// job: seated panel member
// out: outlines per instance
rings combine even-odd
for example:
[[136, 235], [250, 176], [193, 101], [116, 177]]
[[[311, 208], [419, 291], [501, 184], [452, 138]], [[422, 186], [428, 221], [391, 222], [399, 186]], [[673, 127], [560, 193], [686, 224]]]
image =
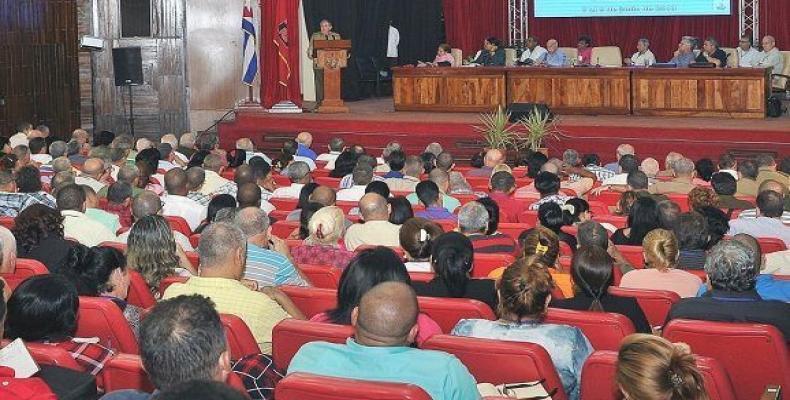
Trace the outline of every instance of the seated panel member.
[[578, 50], [578, 60], [579, 64], [588, 65], [592, 64], [592, 40], [590, 36], [586, 35], [583, 35], [578, 38], [577, 48]]
[[739, 45], [736, 49], [739, 59], [738, 67], [745, 68], [751, 68], [758, 62], [759, 56], [760, 51], [753, 47], [753, 38], [749, 35], [742, 35], [739, 41]]
[[485, 39], [483, 48], [477, 57], [472, 62], [472, 63], [484, 66], [505, 66], [505, 54], [504, 50], [501, 46], [501, 41], [497, 38], [492, 36]]
[[[782, 54], [776, 46], [775, 38], [772, 36], [765, 36], [761, 42], [763, 50], [760, 52], [755, 64], [752, 66], [762, 68], [772, 67], [772, 74], [781, 74], [784, 67], [784, 63], [790, 62], [790, 60], [784, 60]], [[777, 84], [776, 79], [773, 84]]]
[[677, 67], [687, 67], [695, 60], [695, 56], [693, 50], [693, 42], [688, 38], [683, 38], [679, 44], [678, 49], [675, 53], [675, 55], [669, 62], [677, 65]]
[[519, 64], [528, 65], [538, 65], [544, 62], [547, 54], [547, 50], [538, 44], [538, 39], [534, 36], [529, 36], [526, 41], [526, 48], [522, 54], [519, 60]]
[[448, 66], [452, 66], [454, 62], [454, 59], [451, 53], [451, 48], [448, 43], [443, 43], [438, 46], [437, 53], [435, 59], [431, 62], [426, 62], [418, 61], [418, 67], [431, 67]]
[[552, 67], [560, 67], [566, 65], [567, 62], [565, 53], [559, 50], [558, 40], [554, 39], [549, 39], [546, 44], [547, 52], [546, 56], [544, 60], [541, 64]]
[[720, 49], [717, 40], [712, 37], [708, 37], [703, 44], [703, 51], [699, 54], [695, 60], [697, 62], [704, 63], [706, 62], [715, 64], [719, 68], [723, 68], [727, 66], [727, 60], [728, 56], [727, 53]]
[[636, 66], [643, 66], [647, 67], [652, 65], [656, 63], [656, 59], [654, 53], [649, 49], [650, 43], [649, 39], [644, 38], [640, 38], [637, 43], [637, 52], [631, 56], [629, 64]]

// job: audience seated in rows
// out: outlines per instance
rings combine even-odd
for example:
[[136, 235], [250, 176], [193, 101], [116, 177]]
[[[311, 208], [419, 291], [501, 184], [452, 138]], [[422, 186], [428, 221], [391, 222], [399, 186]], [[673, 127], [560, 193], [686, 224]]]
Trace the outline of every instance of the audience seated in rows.
[[420, 202], [425, 208], [422, 210], [415, 212], [415, 216], [431, 220], [435, 220], [456, 221], [458, 217], [443, 206], [441, 194], [437, 185], [431, 181], [424, 181], [417, 184], [415, 191], [418, 197]]
[[[450, 189], [450, 178], [451, 174], [438, 167], [428, 173], [428, 180], [437, 185], [439, 192], [442, 207], [451, 213], [455, 212], [461, 205], [457, 199], [449, 195]], [[407, 198], [411, 203], [413, 205], [417, 205], [419, 201], [417, 193], [408, 194]], [[460, 175], [463, 180], [463, 175]]]
[[496, 214], [494, 218], [484, 203], [481, 198], [481, 200], [468, 203], [462, 206], [458, 214], [458, 229], [460, 233], [468, 237], [477, 253], [514, 253], [516, 246], [515, 241], [510, 237], [497, 231], [498, 219], [498, 208], [493, 209], [495, 203], [490, 205]]
[[359, 200], [359, 207], [364, 223], [355, 224], [348, 228], [344, 240], [346, 249], [352, 251], [362, 245], [372, 245], [391, 246], [395, 247], [399, 245], [399, 234], [400, 226], [389, 221], [390, 215], [386, 198], [376, 193], [368, 193]]
[[401, 227], [399, 234], [400, 247], [404, 250], [406, 259], [405, 266], [409, 272], [433, 272], [433, 268], [431, 263], [433, 247], [435, 246], [437, 238], [444, 233], [442, 227], [436, 223], [425, 218], [415, 217], [407, 220]]

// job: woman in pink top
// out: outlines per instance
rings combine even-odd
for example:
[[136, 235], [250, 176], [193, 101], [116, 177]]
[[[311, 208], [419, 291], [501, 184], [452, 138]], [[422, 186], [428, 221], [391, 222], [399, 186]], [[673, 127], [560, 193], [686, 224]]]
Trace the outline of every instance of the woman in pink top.
[[673, 232], [661, 229], [654, 229], [643, 238], [643, 253], [647, 269], [638, 269], [630, 271], [622, 277], [620, 287], [639, 289], [664, 290], [677, 293], [681, 298], [695, 297], [702, 283], [700, 278], [688, 272], [675, 268], [679, 256], [678, 242]]
[[[337, 295], [337, 308], [312, 316], [311, 321], [351, 325], [351, 314], [354, 308], [358, 306], [361, 298], [370, 289], [382, 282], [395, 281], [411, 284], [410, 278], [405, 266], [398, 256], [391, 249], [384, 247], [378, 247], [362, 251], [348, 264], [341, 277]], [[416, 341], [419, 346], [433, 335], [442, 333], [440, 328], [436, 322], [426, 315], [421, 313], [417, 321], [419, 329]]]
[[452, 66], [454, 62], [454, 59], [451, 53], [451, 49], [449, 45], [445, 43], [443, 43], [438, 46], [437, 54], [433, 62], [426, 62], [418, 61], [418, 67], [429, 67], [448, 66]]

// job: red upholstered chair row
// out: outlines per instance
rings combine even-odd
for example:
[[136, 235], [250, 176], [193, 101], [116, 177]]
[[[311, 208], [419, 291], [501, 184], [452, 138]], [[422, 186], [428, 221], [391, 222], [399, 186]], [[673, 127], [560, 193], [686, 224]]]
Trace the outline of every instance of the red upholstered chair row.
[[308, 374], [296, 373], [288, 376], [277, 384], [274, 396], [279, 400], [302, 400], [306, 399], [317, 400], [344, 400], [348, 399], [367, 400], [430, 400], [431, 398], [424, 390], [415, 385], [385, 382], [365, 381], [341, 378], [312, 375]]
[[[596, 351], [586, 361], [582, 370], [581, 393], [581, 400], [619, 400], [623, 398], [615, 382], [617, 355], [616, 351]], [[711, 400], [736, 400], [735, 392], [728, 374], [721, 364], [713, 358], [695, 355], [697, 366], [703, 377], [706, 389]]]
[[40, 275], [44, 275], [49, 273], [48, 269], [39, 261], [31, 259], [17, 258], [14, 273], [2, 273], [0, 275], [7, 283], [10, 289], [15, 289], [23, 281], [31, 276]]
[[631, 320], [621, 314], [589, 311], [581, 311], [553, 308], [549, 308], [545, 320], [545, 322], [569, 325], [577, 327], [581, 330], [590, 342], [594, 349], [607, 350], [618, 350], [622, 339], [631, 334], [635, 333], [635, 329]]
[[472, 278], [486, 278], [492, 271], [501, 267], [506, 267], [515, 262], [515, 258], [509, 254], [497, 253], [491, 254], [478, 253], [474, 254], [472, 274]]
[[625, 297], [632, 297], [636, 299], [640, 307], [643, 311], [648, 321], [652, 327], [659, 327], [663, 326], [671, 308], [680, 298], [677, 293], [669, 291], [659, 290], [629, 289], [613, 286], [609, 288], [609, 293], [613, 295]]
[[109, 299], [100, 297], [90, 297], [80, 296], [76, 337], [97, 337], [102, 345], [116, 350], [121, 353], [134, 354], [139, 354], [139, 346], [130, 326], [119, 307]]

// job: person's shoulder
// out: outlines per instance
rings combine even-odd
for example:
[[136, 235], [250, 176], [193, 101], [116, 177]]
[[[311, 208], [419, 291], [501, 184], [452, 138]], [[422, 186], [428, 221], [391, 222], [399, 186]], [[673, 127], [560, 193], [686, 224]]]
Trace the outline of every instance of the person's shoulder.
[[102, 400], [145, 400], [150, 399], [153, 395], [149, 393], [131, 389], [125, 389], [116, 391], [106, 394], [99, 399]]

